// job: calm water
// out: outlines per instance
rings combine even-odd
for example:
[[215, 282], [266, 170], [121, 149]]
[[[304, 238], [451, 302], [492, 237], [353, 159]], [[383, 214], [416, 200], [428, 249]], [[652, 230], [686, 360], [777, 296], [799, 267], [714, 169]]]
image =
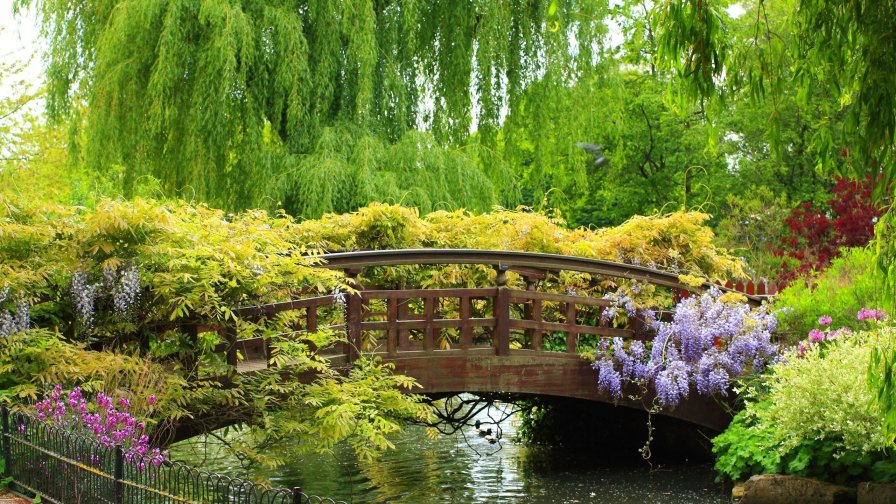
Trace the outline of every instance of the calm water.
[[560, 449], [529, 448], [507, 441], [514, 436], [513, 420], [502, 423], [505, 439], [499, 444], [489, 444], [470, 429], [466, 433], [430, 439], [423, 428], [412, 426], [394, 440], [396, 448], [374, 463], [359, 462], [348, 447], [339, 447], [334, 455], [301, 455], [281, 468], [246, 471], [211, 441], [190, 440], [171, 447], [172, 459], [188, 461], [207, 469], [245, 477], [268, 478], [273, 485], [286, 487], [301, 486], [306, 493], [327, 496], [353, 503], [391, 502], [420, 504], [437, 503], [674, 503], [698, 504], [727, 502], [721, 487], [713, 482], [714, 475], [709, 465], [691, 465], [658, 468], [652, 471], [644, 464], [609, 465], [605, 462], [598, 464], [586, 454], [573, 454]]

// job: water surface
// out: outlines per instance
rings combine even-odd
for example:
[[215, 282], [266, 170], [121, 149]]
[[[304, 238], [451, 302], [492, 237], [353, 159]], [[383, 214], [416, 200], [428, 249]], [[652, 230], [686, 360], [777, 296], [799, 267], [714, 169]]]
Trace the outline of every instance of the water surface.
[[348, 446], [338, 446], [333, 455], [307, 454], [298, 455], [283, 467], [245, 470], [213, 442], [187, 441], [171, 447], [172, 458], [189, 462], [227, 475], [268, 479], [272, 485], [286, 487], [301, 486], [306, 493], [330, 497], [352, 503], [388, 502], [421, 504], [438, 503], [608, 503], [618, 504], [665, 503], [703, 504], [727, 502], [721, 487], [714, 483], [714, 474], [710, 465], [687, 465], [651, 468], [645, 463], [618, 463], [608, 462], [605, 454], [576, 453], [569, 450], [539, 447], [531, 448], [507, 441], [515, 432], [512, 420], [503, 423], [504, 439], [500, 444], [489, 444], [470, 428], [453, 436], [441, 436], [434, 440], [428, 437], [423, 427], [411, 426], [393, 440], [397, 447], [375, 462], [358, 461]]

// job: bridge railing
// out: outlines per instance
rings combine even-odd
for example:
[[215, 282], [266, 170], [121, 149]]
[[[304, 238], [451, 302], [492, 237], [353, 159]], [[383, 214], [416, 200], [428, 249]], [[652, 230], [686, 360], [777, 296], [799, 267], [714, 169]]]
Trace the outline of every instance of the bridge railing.
[[[617, 327], [603, 313], [612, 303], [605, 299], [575, 292], [547, 292], [540, 290], [550, 278], [564, 272], [592, 274], [592, 283], [608, 278], [633, 280], [670, 289], [676, 299], [715, 285], [709, 283], [696, 287], [681, 282], [676, 274], [638, 266], [592, 259], [535, 253], [474, 250], [426, 249], [354, 252], [325, 254], [320, 267], [343, 270], [357, 292], [340, 296], [319, 296], [234, 310], [241, 319], [255, 321], [290, 313], [294, 322], [285, 337], [298, 338], [321, 329], [337, 329], [345, 332], [348, 341], [341, 347], [329, 350], [329, 356], [340, 355], [351, 361], [362, 351], [394, 356], [436, 352], [489, 352], [502, 356], [517, 351], [578, 353], [583, 343], [594, 344], [594, 337], [647, 338], [640, 321], [631, 317], [625, 325]], [[407, 265], [484, 265], [495, 269], [493, 285], [470, 288], [366, 288], [359, 282], [365, 269]], [[247, 371], [266, 367], [270, 357], [270, 337], [241, 337], [236, 326], [222, 327], [189, 326], [185, 329], [189, 334], [212, 329], [220, 334], [221, 342], [216, 349], [231, 367]], [[767, 296], [753, 294], [767, 289], [754, 286], [747, 295], [749, 303], [758, 304]], [[748, 286], [731, 284], [717, 288], [746, 292]], [[508, 284], [508, 272], [516, 275], [515, 289]], [[322, 312], [329, 323], [321, 325]]]

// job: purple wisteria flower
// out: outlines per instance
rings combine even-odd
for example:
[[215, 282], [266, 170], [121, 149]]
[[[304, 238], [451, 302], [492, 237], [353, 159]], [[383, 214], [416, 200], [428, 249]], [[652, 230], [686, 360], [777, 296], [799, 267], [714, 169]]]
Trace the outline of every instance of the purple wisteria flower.
[[[630, 382], [642, 385], [653, 384], [658, 404], [663, 407], [674, 407], [688, 397], [692, 386], [702, 395], [727, 395], [732, 381], [745, 375], [760, 372], [778, 357], [780, 348], [770, 339], [777, 326], [776, 318], [764, 307], [752, 310], [746, 303], [734, 304], [720, 300], [721, 292], [717, 289], [711, 289], [699, 297], [693, 296], [681, 300], [676, 306], [672, 321], [666, 322], [659, 321], [653, 312], [639, 311], [638, 315], [646, 319], [648, 326], [657, 331], [649, 347], [639, 341], [627, 342], [615, 337], [610, 345], [605, 339], [597, 347], [593, 366], [598, 372], [598, 388], [617, 398], [622, 394], [615, 391]], [[615, 304], [603, 313], [623, 308], [633, 315], [634, 303], [627, 295], [607, 295]]]

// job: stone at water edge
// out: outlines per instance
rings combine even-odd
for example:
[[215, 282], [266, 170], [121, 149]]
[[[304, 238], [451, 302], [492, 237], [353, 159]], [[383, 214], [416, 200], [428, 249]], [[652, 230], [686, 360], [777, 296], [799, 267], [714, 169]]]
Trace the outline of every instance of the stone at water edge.
[[741, 498], [737, 502], [741, 504], [856, 504], [856, 490], [852, 488], [830, 484], [807, 478], [772, 474], [753, 476], [740, 486]]
[[896, 484], [879, 484], [867, 482], [859, 485], [857, 491], [858, 495], [857, 504], [896, 504]]

